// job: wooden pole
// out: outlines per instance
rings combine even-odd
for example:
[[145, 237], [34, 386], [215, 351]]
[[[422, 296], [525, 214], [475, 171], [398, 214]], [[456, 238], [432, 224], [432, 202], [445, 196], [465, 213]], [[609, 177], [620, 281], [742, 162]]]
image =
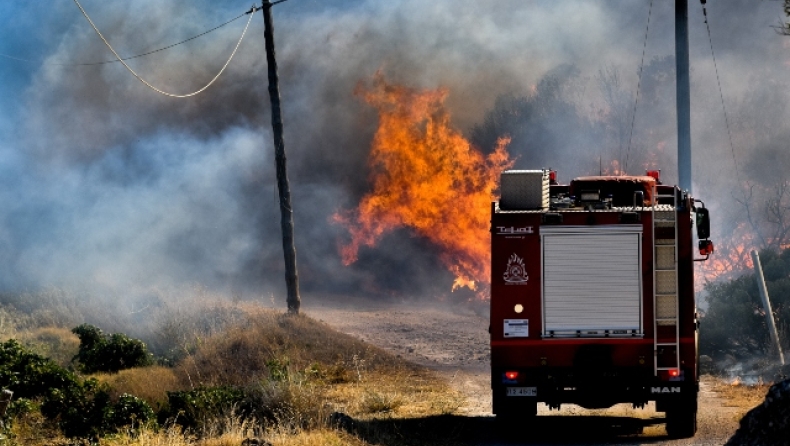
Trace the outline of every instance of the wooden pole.
[[280, 200], [281, 224], [285, 265], [285, 275], [287, 290], [287, 305], [289, 313], [298, 314], [300, 307], [300, 300], [294, 236], [293, 210], [291, 204], [290, 191], [286, 168], [286, 161], [278, 77], [273, 31], [273, 23], [271, 11], [272, 5], [271, 0], [263, 0], [263, 12], [265, 28], [264, 36], [268, 68], [269, 93], [271, 104], [271, 112], [276, 164], [276, 173]]

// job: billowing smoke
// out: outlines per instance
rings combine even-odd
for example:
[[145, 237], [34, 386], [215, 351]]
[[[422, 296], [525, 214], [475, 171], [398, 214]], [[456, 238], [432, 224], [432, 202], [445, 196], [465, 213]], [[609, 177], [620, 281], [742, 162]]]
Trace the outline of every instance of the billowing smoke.
[[[429, 243], [404, 230], [388, 235], [375, 250], [361, 251], [358, 263], [344, 268], [336, 249], [346, 230], [328, 220], [336, 210], [353, 208], [368, 189], [367, 157], [376, 125], [376, 112], [353, 95], [354, 86], [381, 70], [389, 81], [417, 88], [446, 87], [453, 124], [486, 152], [503, 132], [514, 138], [509, 148], [519, 168], [551, 167], [560, 170], [561, 180], [611, 167], [614, 160], [631, 173], [641, 173], [645, 164], [662, 168], [667, 182], [675, 182], [674, 15], [671, 5], [654, 1], [636, 119], [632, 116], [649, 1], [572, 1], [323, 1], [291, 0], [274, 7], [289, 173], [293, 194], [300, 279], [304, 293], [408, 296], [443, 295], [453, 283]], [[238, 55], [216, 85], [193, 99], [170, 99], [154, 93], [128, 74], [119, 63], [74, 66], [113, 58], [71, 2], [54, 3], [43, 18], [23, 2], [9, 2], [0, 8], [8, 23], [0, 40], [0, 53], [39, 62], [0, 59], [3, 100], [0, 127], [0, 287], [7, 290], [69, 285], [115, 289], [195, 283], [233, 292], [282, 295], [284, 284], [261, 16], [258, 11]], [[733, 1], [709, 2], [709, 18], [741, 176], [760, 173], [768, 154], [790, 161], [782, 145], [787, 133], [787, 39], [770, 28], [782, 18], [780, 3]], [[694, 187], [721, 221], [738, 214], [731, 197], [738, 186], [700, 5], [690, 0], [693, 107]], [[140, 54], [202, 32], [249, 9], [248, 3], [143, 0], [114, 3], [85, 0], [83, 5], [122, 56]], [[199, 88], [218, 71], [244, 27], [246, 16], [220, 30], [171, 49], [129, 61], [136, 71], [162, 89], [182, 94]]]

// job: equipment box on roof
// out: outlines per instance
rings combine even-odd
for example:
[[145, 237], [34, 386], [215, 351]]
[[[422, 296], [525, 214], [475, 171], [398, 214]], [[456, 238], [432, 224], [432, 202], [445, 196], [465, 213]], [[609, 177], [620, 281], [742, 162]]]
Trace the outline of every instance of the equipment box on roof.
[[549, 206], [549, 171], [545, 170], [510, 170], [502, 173], [501, 178], [501, 198], [499, 204], [500, 208], [504, 210], [516, 210], [547, 209]]

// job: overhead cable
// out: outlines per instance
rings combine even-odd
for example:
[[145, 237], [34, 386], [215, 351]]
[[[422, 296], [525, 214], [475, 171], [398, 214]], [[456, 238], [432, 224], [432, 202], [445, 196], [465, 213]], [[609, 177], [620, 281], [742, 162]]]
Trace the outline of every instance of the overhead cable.
[[[221, 28], [237, 20], [250, 12], [246, 12], [226, 22], [204, 32], [189, 38], [173, 44], [154, 50], [140, 54], [120, 59], [124, 61], [142, 57], [166, 50], [185, 43], [203, 36]], [[120, 62], [117, 59], [99, 62], [74, 64], [76, 65], [83, 66], [97, 65]]]
[[725, 120], [725, 123], [729, 140], [730, 147], [736, 175], [736, 179], [740, 180], [740, 176], [737, 159], [735, 153], [731, 129], [730, 127], [728, 115], [725, 103], [716, 59], [712, 42], [711, 32], [706, 9], [704, 2], [703, 3], [703, 12], [709, 40], [710, 48], [715, 70], [716, 78], [720, 95], [721, 102]]
[[[214, 78], [209, 81], [205, 86], [198, 90], [187, 94], [175, 94], [164, 91], [154, 86], [145, 80], [134, 71], [115, 50], [106, 39], [93, 22], [78, 0], [73, 0], [94, 30], [104, 43], [116, 57], [118, 61], [122, 63], [131, 74], [144, 84], [153, 90], [165, 96], [177, 98], [187, 98], [201, 93], [211, 86], [221, 75], [227, 67], [235, 55], [245, 35], [253, 16], [252, 13], [238, 41], [229, 58]], [[255, 8], [254, 6], [250, 12], [254, 12]]]
[[651, 0], [649, 6], [648, 16], [644, 40], [643, 46], [643, 50], [640, 65], [638, 79], [637, 90], [632, 115], [632, 120], [630, 128], [628, 145], [626, 152], [626, 160], [624, 166], [623, 172], [627, 172], [634, 127], [635, 123], [635, 119], [639, 97], [640, 96], [641, 82], [643, 73], [646, 48], [648, 40], [650, 20], [652, 12], [653, 1]]
[[[191, 41], [217, 30], [237, 20], [245, 15], [250, 14], [258, 10], [259, 9], [251, 10], [221, 24], [199, 34], [173, 44], [157, 49], [132, 56], [121, 58], [125, 61], [134, 59], [146, 56], [160, 52]], [[44, 65], [69, 66], [93, 66], [119, 62], [119, 59], [112, 59], [98, 62], [76, 63], [61, 63], [45, 62]], [[28, 59], [20, 58], [1, 53], [0, 56], [5, 58], [22, 62], [41, 63], [41, 62]]]

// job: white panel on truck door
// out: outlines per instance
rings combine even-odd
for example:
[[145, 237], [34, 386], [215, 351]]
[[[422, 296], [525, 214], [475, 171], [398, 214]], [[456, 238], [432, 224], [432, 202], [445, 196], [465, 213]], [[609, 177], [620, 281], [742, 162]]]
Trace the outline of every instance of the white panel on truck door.
[[544, 337], [602, 337], [641, 336], [642, 330], [641, 225], [612, 225], [608, 226], [542, 226], [540, 230], [542, 238]]

